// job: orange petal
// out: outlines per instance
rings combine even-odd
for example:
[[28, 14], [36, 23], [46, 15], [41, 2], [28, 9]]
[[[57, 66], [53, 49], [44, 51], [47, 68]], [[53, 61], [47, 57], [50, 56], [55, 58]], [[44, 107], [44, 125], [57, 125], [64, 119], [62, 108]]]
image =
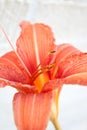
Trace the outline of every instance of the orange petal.
[[21, 92], [26, 93], [30, 93], [28, 92], [33, 93], [38, 93], [38, 92], [35, 88], [35, 87], [27, 84], [23, 84], [19, 82], [15, 82], [11, 81], [1, 78], [0, 79], [0, 87], [10, 86], [16, 89]]
[[29, 83], [29, 77], [24, 68], [22, 65], [14, 52], [11, 52], [7, 53], [3, 56], [0, 58], [0, 78], [1, 78], [12, 81], [17, 82], [25, 83]]
[[66, 83], [79, 84], [87, 85], [87, 53], [79, 53], [81, 54], [77, 54], [70, 56], [72, 57], [69, 57], [62, 62], [61, 63], [59, 66], [59, 73], [58, 77], [60, 78], [64, 78], [64, 82]]
[[56, 53], [54, 53], [54, 56], [51, 62], [54, 63], [56, 63], [55, 67], [53, 69], [52, 74], [54, 78], [56, 75], [56, 78], [58, 73], [59, 75], [58, 68], [59, 64], [68, 57], [72, 56], [71, 55], [80, 53], [80, 51], [71, 45], [69, 44], [59, 44], [61, 45], [56, 45], [55, 47]]
[[87, 72], [83, 72], [83, 73], [74, 74], [63, 79], [63, 82], [66, 84], [73, 84], [86, 85], [87, 87]]
[[[20, 56], [24, 62], [31, 73], [34, 72], [38, 64], [42, 64], [40, 65], [47, 64], [45, 63], [50, 61], [45, 60], [49, 56], [48, 54], [52, 49], [53, 51], [54, 43], [53, 45], [54, 40], [53, 35], [50, 28], [47, 26], [43, 24], [37, 24], [39, 23], [33, 24], [31, 24], [27, 22], [23, 22], [21, 23], [22, 31], [19, 38], [18, 37], [17, 44], [17, 50]], [[49, 58], [47, 59], [49, 60]]]
[[43, 87], [42, 92], [46, 92], [50, 91], [55, 90], [55, 89], [60, 90], [61, 86], [63, 85], [63, 81], [60, 79], [54, 79], [56, 80], [51, 80], [46, 83]]
[[57, 46], [57, 58], [58, 60], [56, 61], [60, 61], [59, 62], [64, 60], [66, 58], [74, 54], [77, 54], [81, 51], [79, 50], [70, 44], [66, 43], [65, 44], [61, 44]]
[[30, 94], [17, 93], [14, 97], [13, 101], [13, 105], [14, 117], [16, 125], [18, 130], [44, 130], [46, 129], [50, 114], [51, 109], [52, 97], [52, 92], [50, 92], [48, 93], [33, 94], [29, 93]]

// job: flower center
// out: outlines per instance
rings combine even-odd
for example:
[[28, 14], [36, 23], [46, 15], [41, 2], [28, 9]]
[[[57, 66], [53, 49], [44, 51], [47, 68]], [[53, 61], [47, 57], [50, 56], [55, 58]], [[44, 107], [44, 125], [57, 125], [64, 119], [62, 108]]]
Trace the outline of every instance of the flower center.
[[51, 65], [47, 65], [43, 67], [40, 66], [42, 65], [38, 65], [37, 69], [36, 70], [32, 75], [31, 82], [32, 85], [33, 83], [38, 91], [39, 92], [41, 92], [42, 88], [43, 88], [44, 84], [50, 80], [50, 78], [48, 74], [52, 68], [53, 68], [54, 64], [49, 64]]
[[42, 92], [41, 91], [45, 83], [49, 81], [49, 77], [47, 73], [43, 72], [45, 73], [41, 73], [39, 76], [38, 75], [34, 81], [34, 84], [36, 88], [38, 91], [38, 92]]

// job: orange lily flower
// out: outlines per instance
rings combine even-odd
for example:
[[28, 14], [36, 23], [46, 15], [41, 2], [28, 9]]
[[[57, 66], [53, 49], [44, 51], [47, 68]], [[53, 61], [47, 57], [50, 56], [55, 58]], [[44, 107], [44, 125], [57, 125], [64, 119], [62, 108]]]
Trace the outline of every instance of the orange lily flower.
[[7, 53], [1, 57], [0, 58], [0, 87], [5, 87], [3, 86], [9, 85], [17, 89], [18, 91], [19, 92], [15, 94], [13, 101], [13, 110], [15, 123], [16, 125], [18, 130], [45, 130], [47, 126], [49, 119], [51, 119], [51, 120], [55, 126], [56, 130], [60, 129], [59, 128], [57, 121], [58, 109], [58, 98], [63, 84], [74, 84], [87, 85], [87, 53], [84, 53], [69, 44], [63, 44], [57, 45], [54, 43], [55, 41], [52, 33], [50, 27], [47, 26], [43, 24], [35, 23], [37, 24], [32, 24], [28, 22], [23, 22], [19, 25], [21, 26], [22, 30], [16, 44], [17, 48], [17, 49]]

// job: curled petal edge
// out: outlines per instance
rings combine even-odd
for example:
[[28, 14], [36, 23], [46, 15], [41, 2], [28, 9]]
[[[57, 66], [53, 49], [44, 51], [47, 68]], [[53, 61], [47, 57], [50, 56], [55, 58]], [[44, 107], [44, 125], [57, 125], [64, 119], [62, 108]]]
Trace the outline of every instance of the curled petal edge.
[[87, 86], [87, 72], [82, 72], [84, 73], [79, 73], [71, 75], [63, 79], [62, 79], [64, 84], [75, 84]]
[[[27, 84], [23, 84], [19, 82], [10, 81], [2, 78], [0, 78], [0, 87], [10, 86], [16, 89], [21, 92], [26, 93], [38, 93], [37, 88], [36, 90], [35, 86]], [[58, 88], [60, 89], [60, 87], [61, 87], [63, 83], [62, 80], [58, 79], [54, 80], [51, 80], [46, 83], [43, 87], [41, 92], [46, 92], [54, 90]]]
[[16, 82], [7, 80], [2, 78], [0, 78], [0, 87], [10, 86], [16, 89], [21, 92], [26, 93], [32, 92], [33, 93], [37, 92], [37, 91], [34, 86], [29, 85], [20, 83], [21, 82]]

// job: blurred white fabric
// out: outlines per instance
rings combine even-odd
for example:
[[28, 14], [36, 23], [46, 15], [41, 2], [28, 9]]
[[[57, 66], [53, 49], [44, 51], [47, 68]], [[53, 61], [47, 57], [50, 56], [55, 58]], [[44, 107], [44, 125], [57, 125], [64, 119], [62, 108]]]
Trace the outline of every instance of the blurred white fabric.
[[[22, 20], [28, 20], [32, 22], [42, 22], [49, 25], [52, 29], [54, 33], [56, 40], [56, 44], [67, 42], [69, 42], [70, 43], [78, 48], [83, 51], [87, 51], [87, 1], [85, 0], [43, 0], [45, 1], [37, 0], [4, 0], [0, 1], [0, 23], [4, 28], [7, 33], [8, 36], [13, 44], [15, 45], [15, 43], [20, 31], [20, 29], [18, 25]], [[63, 89], [60, 96], [59, 113], [59, 119], [62, 129], [63, 130], [87, 130], [87, 101], [86, 103], [87, 97], [87, 87], [73, 85], [64, 85]], [[12, 110], [12, 98], [16, 90], [9, 87], [2, 89], [0, 89], [0, 118], [1, 116], [0, 123], [0, 129], [7, 130], [16, 130], [16, 128], [14, 124]], [[11, 48], [8, 43], [3, 34], [1, 30], [0, 33], [0, 56], [11, 49]], [[51, 123], [49, 123], [47, 130], [54, 130], [54, 129]]]

